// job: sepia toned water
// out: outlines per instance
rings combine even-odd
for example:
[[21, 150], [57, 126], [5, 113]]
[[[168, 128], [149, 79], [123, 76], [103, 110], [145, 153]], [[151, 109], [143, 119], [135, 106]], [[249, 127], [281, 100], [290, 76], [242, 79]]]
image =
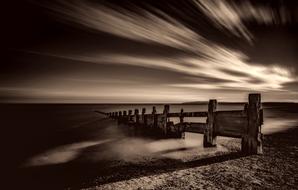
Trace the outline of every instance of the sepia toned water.
[[[116, 122], [94, 111], [99, 111], [108, 112], [139, 109], [146, 108], [147, 113], [151, 113], [153, 105], [148, 104], [144, 105], [126, 105], [72, 104], [6, 104], [1, 106], [1, 138], [3, 147], [1, 159], [4, 166], [7, 171], [17, 172], [32, 168], [39, 168], [43, 174], [43, 167], [59, 167], [72, 163], [95, 164], [107, 160], [121, 160], [125, 162], [141, 162], [152, 156], [171, 159], [186, 159], [188, 155], [184, 154], [193, 154], [193, 152], [178, 151], [182, 149], [193, 149], [197, 152], [203, 152], [207, 150], [202, 147], [202, 135], [198, 134], [188, 133], [185, 135], [185, 139], [153, 139], [129, 136], [120, 129]], [[264, 114], [264, 124], [262, 127], [262, 131], [265, 135], [285, 130], [298, 125], [298, 104], [263, 104]], [[180, 112], [182, 107], [185, 112], [198, 111], [207, 111], [207, 104], [195, 105], [178, 104], [170, 106], [170, 112]], [[218, 110], [243, 110], [243, 104], [218, 104]], [[184, 121], [203, 121], [207, 118], [191, 118]], [[155, 105], [158, 113], [162, 113], [163, 105]], [[221, 149], [225, 152], [224, 147], [218, 146], [217, 149]], [[83, 167], [80, 171], [86, 172]], [[44, 173], [49, 172], [46, 169]], [[175, 122], [179, 121], [174, 119]]]

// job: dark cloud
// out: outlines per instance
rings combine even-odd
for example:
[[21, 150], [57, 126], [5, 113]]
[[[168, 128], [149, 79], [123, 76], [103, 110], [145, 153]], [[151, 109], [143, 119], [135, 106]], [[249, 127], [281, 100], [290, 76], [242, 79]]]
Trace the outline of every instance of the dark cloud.
[[298, 81], [295, 81], [293, 82], [284, 83], [283, 85], [283, 88], [286, 90], [298, 92]]

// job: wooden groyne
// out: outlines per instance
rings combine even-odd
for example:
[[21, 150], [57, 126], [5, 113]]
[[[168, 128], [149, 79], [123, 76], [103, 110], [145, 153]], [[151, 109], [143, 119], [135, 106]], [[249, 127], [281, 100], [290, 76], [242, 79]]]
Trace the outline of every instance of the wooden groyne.
[[[217, 111], [217, 100], [213, 99], [209, 100], [208, 111], [204, 112], [186, 112], [182, 109], [177, 113], [170, 113], [170, 105], [164, 105], [164, 109], [162, 113], [157, 113], [156, 109], [154, 106], [151, 113], [147, 113], [145, 108], [142, 109], [140, 114], [138, 109], [135, 109], [133, 114], [132, 110], [104, 113], [111, 118], [117, 120], [119, 124], [129, 125], [134, 126], [135, 129], [141, 128], [153, 131], [166, 138], [168, 137], [181, 138], [185, 132], [191, 132], [204, 134], [203, 147], [211, 147], [216, 146], [216, 137], [219, 136], [238, 138], [242, 138], [241, 147], [242, 152], [246, 154], [262, 154], [262, 139], [261, 126], [263, 123], [263, 111], [261, 108], [261, 94], [249, 94], [248, 99], [248, 103], [245, 104], [243, 110]], [[188, 117], [206, 117], [206, 123], [198, 122], [185, 122], [184, 119]], [[179, 123], [175, 124], [169, 120], [172, 118], [179, 118]]]

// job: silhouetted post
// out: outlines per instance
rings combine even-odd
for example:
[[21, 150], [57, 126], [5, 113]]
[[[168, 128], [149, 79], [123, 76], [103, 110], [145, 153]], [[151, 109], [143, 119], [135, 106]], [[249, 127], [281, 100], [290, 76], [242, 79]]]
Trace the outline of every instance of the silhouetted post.
[[146, 126], [147, 122], [145, 117], [146, 109], [147, 108], [142, 108], [142, 121], [144, 126]]
[[182, 107], [180, 114], [180, 124], [183, 124], [184, 121], [183, 112], [184, 111]]
[[127, 111], [123, 111], [123, 115], [122, 122], [125, 124], [127, 124], [128, 119], [127, 115]]
[[157, 113], [156, 108], [154, 105], [152, 108], [152, 113], [153, 117], [152, 115], [153, 119], [153, 126], [151, 127], [156, 128], [157, 126], [157, 118], [156, 111]]
[[167, 121], [168, 120], [167, 115], [169, 112], [170, 106], [168, 105], [164, 105], [163, 116], [162, 115], [163, 120], [161, 121], [162, 123], [162, 128], [164, 132], [165, 136], [166, 135], [168, 134], [168, 130]]
[[180, 112], [180, 118], [179, 116], [180, 120], [178, 131], [177, 134], [178, 132], [178, 137], [181, 138], [185, 136], [184, 133], [184, 120], [183, 111], [184, 113], [183, 107]]
[[114, 116], [117, 120], [118, 116], [118, 112], [114, 112]]
[[123, 112], [119, 111], [119, 116], [117, 120], [119, 125], [122, 121], [122, 113]]
[[209, 100], [208, 108], [208, 112], [207, 127], [205, 131], [204, 136], [203, 146], [206, 147], [212, 147], [216, 146], [216, 137], [214, 133], [215, 125], [215, 114], [217, 106], [217, 101], [216, 99], [213, 99]]
[[132, 110], [129, 110], [128, 113], [128, 121], [131, 121], [132, 119]]
[[245, 134], [243, 134], [242, 139], [242, 152], [246, 154], [262, 154], [262, 141], [261, 126], [263, 118], [262, 119], [261, 108], [261, 95], [259, 94], [249, 94], [249, 102], [247, 112], [248, 121], [248, 125], [246, 126], [245, 127]]
[[134, 120], [136, 126], [140, 125], [139, 124], [139, 110], [137, 109], [135, 109], [134, 114], [135, 115]]

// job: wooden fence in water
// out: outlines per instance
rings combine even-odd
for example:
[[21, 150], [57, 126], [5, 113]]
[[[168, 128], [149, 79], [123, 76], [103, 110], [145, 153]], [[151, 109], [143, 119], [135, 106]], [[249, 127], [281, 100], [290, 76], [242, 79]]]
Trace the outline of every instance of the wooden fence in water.
[[[164, 105], [163, 113], [157, 113], [154, 106], [151, 114], [147, 114], [145, 107], [140, 114], [138, 109], [135, 109], [133, 115], [132, 110], [104, 113], [109, 117], [117, 120], [119, 124], [132, 125], [136, 130], [139, 126], [148, 130], [159, 129], [154, 131], [155, 132], [159, 133], [166, 138], [167, 137], [181, 138], [184, 132], [191, 132], [204, 134], [203, 147], [211, 147], [216, 146], [216, 137], [221, 136], [238, 138], [242, 138], [241, 147], [242, 152], [246, 154], [262, 154], [262, 139], [261, 126], [263, 123], [263, 111], [261, 108], [261, 94], [249, 94], [248, 99], [248, 103], [245, 104], [243, 110], [217, 111], [217, 100], [213, 99], [209, 100], [208, 111], [204, 112], [184, 112], [182, 108], [180, 113], [170, 113], [170, 105]], [[184, 118], [188, 117], [206, 117], [206, 123], [196, 122], [184, 122]], [[170, 121], [170, 118], [179, 118], [180, 122], [176, 124]]]

